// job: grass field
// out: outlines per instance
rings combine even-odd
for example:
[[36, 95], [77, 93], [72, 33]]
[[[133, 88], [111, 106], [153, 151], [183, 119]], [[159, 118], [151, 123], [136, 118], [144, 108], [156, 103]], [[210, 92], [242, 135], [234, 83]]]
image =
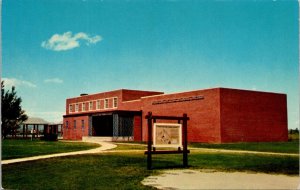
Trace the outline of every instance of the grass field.
[[[286, 153], [299, 153], [299, 141], [291, 141], [287, 142], [276, 142], [244, 143], [231, 143], [219, 144], [197, 143], [190, 143], [187, 148], [205, 148], [216, 149], [237, 150], [256, 151], [261, 152], [265, 152]], [[141, 144], [123, 143], [119, 144], [117, 142], [118, 146], [115, 150], [127, 150], [131, 149], [138, 150], [143, 150], [147, 149], [147, 145], [143, 143], [144, 144]]]
[[20, 140], [4, 139], [6, 140], [2, 140], [2, 160], [25, 157], [41, 155], [57, 153], [85, 150], [98, 147], [100, 146], [97, 144], [89, 143], [75, 142], [53, 141], [47, 141], [33, 140], [35, 141], [27, 140]]
[[[142, 151], [139, 152], [111, 153], [73, 156], [56, 158], [27, 162], [6, 165], [2, 165], [2, 175], [3, 187], [9, 189], [95, 189], [151, 189], [153, 188], [143, 186], [140, 182], [149, 175], [156, 174], [164, 169], [181, 168], [182, 164], [182, 155], [153, 155], [153, 164], [154, 170], [150, 171], [146, 169], [146, 157]], [[299, 156], [261, 155], [234, 153], [206, 153], [197, 151], [189, 153], [189, 167], [193, 169], [206, 169], [231, 172], [234, 171], [257, 172], [292, 175], [299, 175]], [[32, 141], [15, 141], [3, 140], [3, 149], [8, 158], [13, 152], [23, 152], [22, 155], [37, 153], [49, 153], [55, 149], [58, 151], [72, 151], [87, 148], [86, 144], [79, 143]], [[250, 143], [240, 143], [236, 144], [209, 145], [213, 149], [214, 148], [238, 149], [255, 150], [273, 151], [275, 145], [272, 143], [260, 143], [260, 146]], [[286, 143], [281, 143], [276, 148], [278, 152], [294, 152], [299, 147], [299, 143], [291, 142]], [[144, 146], [136, 145], [132, 144], [118, 144], [117, 150], [146, 150], [145, 144], [140, 144]], [[190, 146], [197, 147], [208, 146], [208, 144], [193, 144]], [[46, 150], [37, 152], [42, 146]], [[93, 144], [89, 144], [90, 148], [96, 146]], [[19, 157], [21, 153], [15, 153]]]
[[150, 189], [141, 185], [140, 182], [143, 178], [150, 175], [153, 171], [147, 171], [145, 165], [145, 160], [143, 155], [104, 155], [87, 155], [49, 159], [32, 162], [2, 166], [3, 171], [3, 187], [10, 189], [65, 189], [69, 190], [78, 189]]
[[117, 146], [114, 150], [146, 150], [147, 148], [148, 147], [144, 144], [140, 144], [124, 143], [117, 143], [116, 142]]
[[253, 151], [266, 152], [287, 153], [299, 153], [299, 141], [291, 141], [289, 142], [270, 142], [250, 143], [233, 143], [217, 144], [197, 143], [193, 143], [189, 144], [189, 147], [200, 148], [210, 148], [217, 149], [238, 150], [242, 150]]
[[[57, 158], [7, 165], [2, 165], [3, 181], [3, 187], [10, 189], [152, 189], [141, 185], [140, 181], [150, 175], [158, 173], [161, 169], [180, 168], [182, 163], [182, 155], [155, 155], [153, 158], [153, 165], [155, 169], [150, 171], [146, 170], [146, 156], [141, 153], [107, 153], [96, 155], [86, 155]], [[189, 162], [190, 168], [199, 169], [212, 169], [224, 171], [237, 171], [258, 172], [295, 175], [298, 175], [299, 167], [298, 162], [299, 157], [279, 156], [269, 156], [241, 154], [199, 153], [194, 153], [189, 156]]]
[[295, 133], [291, 134], [288, 134], [288, 137], [289, 141], [299, 141], [299, 133]]

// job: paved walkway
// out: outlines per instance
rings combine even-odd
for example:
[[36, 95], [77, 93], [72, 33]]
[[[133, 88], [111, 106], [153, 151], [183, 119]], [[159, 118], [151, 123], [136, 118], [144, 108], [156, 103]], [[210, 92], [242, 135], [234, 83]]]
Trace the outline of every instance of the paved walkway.
[[101, 145], [102, 146], [94, 149], [79, 151], [64, 153], [58, 153], [54, 154], [37, 156], [21, 158], [6, 160], [1, 161], [1, 163], [2, 165], [7, 164], [9, 164], [21, 162], [30, 161], [42, 159], [57, 157], [60, 157], [74, 155], [91, 154], [96, 153], [100, 153], [106, 150], [112, 149], [116, 147], [116, 145], [109, 142], [90, 141], [90, 142], [97, 143]]
[[142, 182], [143, 185], [151, 186], [160, 189], [188, 190], [189, 189], [294, 189], [292, 190], [299, 188], [299, 177], [297, 176], [276, 175], [259, 173], [231, 172], [223, 172], [203, 170], [194, 170], [187, 169], [183, 170], [168, 170], [163, 172], [163, 174], [156, 176], [150, 176], [144, 179]]

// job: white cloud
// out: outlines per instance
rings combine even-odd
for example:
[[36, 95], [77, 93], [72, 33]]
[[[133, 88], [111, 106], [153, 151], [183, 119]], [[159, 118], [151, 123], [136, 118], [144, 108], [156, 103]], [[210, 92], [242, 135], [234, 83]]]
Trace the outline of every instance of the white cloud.
[[93, 36], [89, 36], [88, 34], [81, 32], [78, 33], [73, 35], [71, 31], [68, 31], [61, 35], [59, 34], [54, 34], [49, 40], [45, 41], [42, 42], [41, 46], [44, 48], [56, 51], [64, 51], [72, 49], [78, 47], [80, 47], [80, 41], [85, 41], [85, 43], [86, 45], [95, 44], [103, 39], [102, 38], [102, 37], [98, 35]]
[[295, 126], [299, 126], [299, 119], [295, 121]]
[[19, 86], [23, 86], [32, 88], [36, 88], [38, 86], [28, 81], [16, 79], [17, 78], [2, 78], [2, 81], [4, 81], [5, 88], [11, 88], [13, 86], [17, 87]]
[[45, 79], [44, 82], [47, 83], [55, 83], [59, 84], [63, 83], [63, 80], [58, 78], [52, 78], [50, 79]]

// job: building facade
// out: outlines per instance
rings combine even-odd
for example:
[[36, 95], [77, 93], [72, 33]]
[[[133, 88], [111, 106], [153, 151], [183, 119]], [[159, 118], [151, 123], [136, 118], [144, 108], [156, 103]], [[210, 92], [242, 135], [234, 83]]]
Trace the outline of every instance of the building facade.
[[81, 140], [84, 136], [92, 136], [109, 137], [113, 140], [124, 140], [147, 141], [147, 121], [145, 117], [149, 111], [154, 115], [175, 116], [181, 116], [185, 112], [190, 119], [188, 122], [188, 142], [195, 142], [221, 143], [232, 142], [255, 142], [288, 141], [287, 106], [287, 98], [285, 94], [274, 93], [222, 88], [214, 88], [208, 89], [169, 94], [165, 94], [161, 92], [130, 90], [123, 89], [119, 90], [88, 95], [84, 94], [78, 97], [70, 98], [66, 100], [66, 113], [64, 116], [64, 128], [63, 139]]

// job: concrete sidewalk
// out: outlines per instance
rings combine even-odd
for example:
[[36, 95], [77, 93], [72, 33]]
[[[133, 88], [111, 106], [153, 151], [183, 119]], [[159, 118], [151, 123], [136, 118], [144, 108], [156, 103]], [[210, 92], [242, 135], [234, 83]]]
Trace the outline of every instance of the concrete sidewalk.
[[257, 173], [233, 172], [225, 172], [201, 170], [194, 170], [187, 169], [183, 170], [168, 170], [163, 172], [163, 174], [156, 176], [150, 176], [144, 179], [142, 182], [143, 185], [150, 186], [154, 187], [158, 189], [174, 189], [178, 190], [197, 189], [292, 189], [296, 189], [299, 185], [299, 176], [291, 176], [271, 174]]
[[96, 153], [100, 153], [106, 150], [112, 149], [118, 146], [109, 142], [99, 141], [90, 141], [93, 143], [97, 143], [101, 145], [102, 146], [94, 149], [79, 151], [64, 153], [58, 153], [54, 154], [37, 156], [21, 158], [6, 160], [1, 161], [1, 163], [2, 165], [7, 164], [9, 164], [21, 162], [30, 161], [42, 159], [57, 157], [69, 156], [74, 155], [91, 154]]

